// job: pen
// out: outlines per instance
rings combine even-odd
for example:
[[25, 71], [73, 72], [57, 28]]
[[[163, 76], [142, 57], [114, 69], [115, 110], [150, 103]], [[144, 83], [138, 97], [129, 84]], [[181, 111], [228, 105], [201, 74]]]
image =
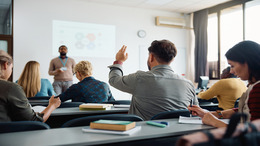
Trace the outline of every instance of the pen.
[[154, 122], [162, 124], [169, 125], [169, 123], [164, 121], [152, 121]]
[[[193, 103], [193, 99], [191, 99], [190, 103], [190, 107], [192, 107]], [[192, 111], [190, 109], [190, 117], [192, 117]]]

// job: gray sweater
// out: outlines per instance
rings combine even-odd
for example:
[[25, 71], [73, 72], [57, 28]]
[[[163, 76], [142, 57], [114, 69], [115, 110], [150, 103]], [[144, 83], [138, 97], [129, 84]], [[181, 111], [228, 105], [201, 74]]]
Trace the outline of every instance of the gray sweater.
[[170, 66], [166, 65], [159, 65], [152, 68], [151, 71], [143, 72], [145, 71], [138, 71], [135, 73], [124, 76], [123, 75], [122, 65], [118, 64], [113, 65], [109, 66], [110, 70], [109, 77], [109, 84], [119, 90], [132, 94], [132, 98], [130, 107], [129, 114], [133, 114], [137, 115], [141, 117], [145, 120], [149, 120], [155, 115], [161, 112], [178, 109], [186, 109], [192, 99], [194, 100], [194, 104], [198, 106], [198, 101], [195, 93], [195, 89], [192, 83], [188, 80], [183, 77], [178, 75], [174, 73]]
[[0, 122], [17, 121], [43, 121], [42, 115], [38, 113], [36, 113], [32, 110], [28, 100], [26, 97], [24, 92], [22, 88], [17, 84], [12, 82], [6, 81], [0, 79]]

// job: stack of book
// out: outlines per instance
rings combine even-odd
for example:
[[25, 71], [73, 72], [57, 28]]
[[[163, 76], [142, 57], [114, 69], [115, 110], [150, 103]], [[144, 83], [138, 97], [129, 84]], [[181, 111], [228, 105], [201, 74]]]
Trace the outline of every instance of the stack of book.
[[81, 104], [79, 107], [79, 109], [84, 110], [103, 110], [112, 109], [110, 108], [114, 105], [112, 104], [105, 104], [91, 103], [83, 103], [85, 104]]
[[109, 120], [108, 120], [99, 120], [90, 123], [90, 127], [86, 127], [82, 129], [85, 132], [103, 133], [117, 134], [124, 135], [129, 135], [141, 129], [141, 127], [140, 126], [136, 126], [136, 122], [128, 121]]

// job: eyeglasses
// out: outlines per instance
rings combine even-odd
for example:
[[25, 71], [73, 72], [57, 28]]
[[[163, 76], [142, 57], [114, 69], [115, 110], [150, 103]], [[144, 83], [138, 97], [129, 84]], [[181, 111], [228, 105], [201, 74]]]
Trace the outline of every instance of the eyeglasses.
[[73, 75], [74, 75], [78, 72], [74, 72]]

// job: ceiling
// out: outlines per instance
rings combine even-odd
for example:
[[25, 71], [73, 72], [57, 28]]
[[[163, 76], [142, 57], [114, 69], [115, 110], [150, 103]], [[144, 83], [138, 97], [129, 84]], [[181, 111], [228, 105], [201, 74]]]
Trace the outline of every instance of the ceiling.
[[218, 5], [219, 4], [227, 2], [232, 0], [81, 0], [84, 1], [89, 2], [106, 4], [122, 6], [139, 8], [150, 9], [168, 11], [172, 12], [185, 13], [190, 13], [207, 8]]
[[[193, 12], [210, 7], [223, 3], [227, 2], [232, 0], [83, 0], [81, 1], [89, 2], [106, 4], [113, 5], [129, 7], [141, 8], [146, 9], [150, 9], [168, 11], [172, 12], [185, 13], [189, 13]], [[3, 19], [5, 18], [12, 0], [0, 0], [0, 23], [3, 23]]]

